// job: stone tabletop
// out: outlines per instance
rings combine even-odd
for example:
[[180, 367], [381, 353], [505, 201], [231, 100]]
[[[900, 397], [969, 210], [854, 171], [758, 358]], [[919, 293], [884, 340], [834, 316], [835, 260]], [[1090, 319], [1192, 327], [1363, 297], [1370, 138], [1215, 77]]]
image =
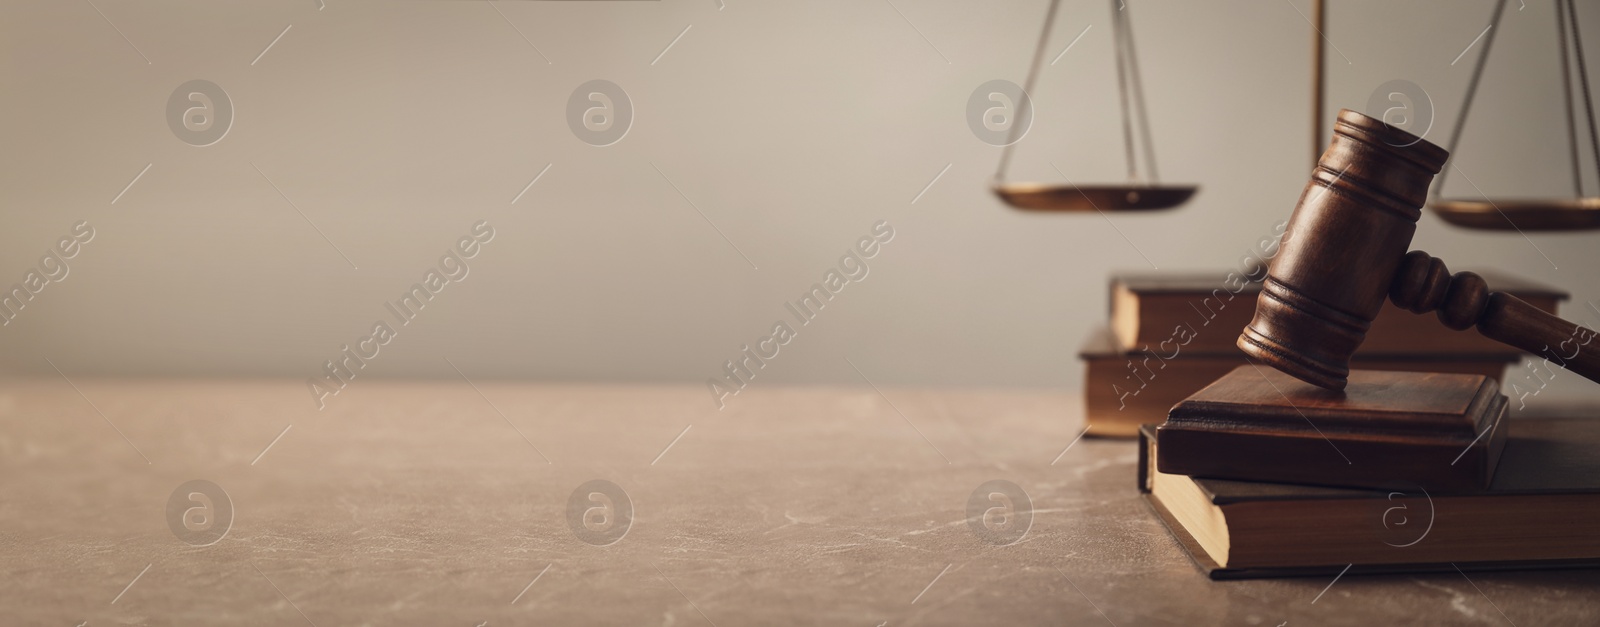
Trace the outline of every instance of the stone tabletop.
[[1135, 443], [1087, 437], [1077, 396], [1044, 391], [750, 386], [720, 411], [702, 386], [603, 385], [357, 380], [319, 411], [303, 381], [104, 379], [74, 376], [0, 381], [0, 625], [123, 625], [460, 625], [959, 625], [1362, 625], [1385, 624], [1579, 625], [1600, 623], [1600, 571], [1387, 576], [1213, 582], [1200, 574], [1135, 491]]

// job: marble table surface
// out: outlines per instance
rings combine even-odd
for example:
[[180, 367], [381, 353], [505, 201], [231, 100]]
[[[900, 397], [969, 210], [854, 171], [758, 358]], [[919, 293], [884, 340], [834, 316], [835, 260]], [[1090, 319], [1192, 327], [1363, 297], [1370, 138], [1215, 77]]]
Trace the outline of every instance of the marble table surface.
[[[70, 378], [0, 380], [0, 625], [114, 626], [119, 625], [681, 625], [1243, 625], [1600, 625], [1600, 571], [1381, 576], [1212, 582], [1200, 573], [1142, 501], [1135, 488], [1135, 445], [1125, 440], [1084, 439], [1081, 402], [1074, 394], [1044, 391], [751, 386], [720, 410], [699, 385], [605, 385], [357, 379], [319, 411], [304, 381]], [[1020, 532], [1022, 505], [988, 529], [969, 520], [969, 498], [981, 484], [1009, 481], [1031, 502], [1032, 520], [1019, 540], [992, 531]]]

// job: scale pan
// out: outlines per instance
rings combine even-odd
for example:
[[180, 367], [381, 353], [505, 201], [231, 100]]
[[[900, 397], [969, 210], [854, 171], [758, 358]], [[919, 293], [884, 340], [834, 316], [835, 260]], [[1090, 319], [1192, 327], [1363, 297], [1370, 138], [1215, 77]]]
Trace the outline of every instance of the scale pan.
[[1584, 197], [1572, 199], [1508, 199], [1491, 201], [1483, 200], [1436, 199], [1429, 204], [1432, 210], [1442, 219], [1451, 224], [1469, 229], [1540, 231], [1572, 231], [1600, 229], [1600, 197]]
[[1195, 185], [1161, 185], [1149, 186], [1115, 185], [1081, 186], [1017, 182], [1005, 182], [992, 185], [993, 192], [1011, 207], [1024, 210], [1081, 212], [1096, 211], [1148, 211], [1170, 209], [1181, 205], [1188, 201], [1199, 188]]

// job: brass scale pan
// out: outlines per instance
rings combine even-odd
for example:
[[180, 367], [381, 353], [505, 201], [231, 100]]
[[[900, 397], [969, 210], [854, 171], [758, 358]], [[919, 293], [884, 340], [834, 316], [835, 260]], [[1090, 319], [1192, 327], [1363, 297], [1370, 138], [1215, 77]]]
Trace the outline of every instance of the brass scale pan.
[[[1081, 212], [1096, 211], [1150, 211], [1174, 208], [1187, 202], [1197, 191], [1198, 185], [1163, 185], [1158, 182], [1148, 122], [1126, 6], [1117, 0], [1111, 0], [1124, 140], [1130, 184], [1090, 185], [1004, 181], [1004, 175], [1020, 128], [1013, 126], [1011, 140], [1004, 148], [998, 170], [990, 189], [1003, 201], [1016, 209], [1035, 211]], [[1044, 25], [1024, 89], [1024, 106], [1032, 106], [1027, 94], [1035, 84], [1060, 0], [1052, 0], [1044, 21]], [[1136, 160], [1129, 104], [1129, 73], [1132, 73], [1132, 90], [1137, 104], [1145, 155], [1152, 182], [1141, 184]]]
[[1600, 197], [1583, 197], [1570, 199], [1480, 200], [1450, 199], [1434, 199], [1429, 206], [1442, 220], [1454, 225], [1472, 229], [1538, 231], [1564, 231], [1600, 229]]
[[1153, 186], [1101, 185], [1081, 186], [1023, 182], [1019, 183], [996, 183], [991, 186], [994, 193], [1009, 205], [1017, 209], [1033, 211], [1148, 211], [1174, 208], [1188, 201], [1199, 188], [1195, 185], [1161, 185]]
[[[1600, 197], [1583, 197], [1577, 140], [1578, 136], [1573, 112], [1572, 83], [1568, 57], [1574, 57], [1586, 107], [1589, 137], [1596, 155], [1600, 155], [1600, 137], [1597, 137], [1592, 97], [1589, 87], [1573, 0], [1558, 0], [1555, 4], [1558, 38], [1561, 54], [1566, 113], [1575, 197], [1546, 199], [1450, 199], [1436, 198], [1428, 204], [1435, 214], [1448, 223], [1467, 228], [1489, 230], [1548, 231], [1568, 231], [1600, 229]], [[1448, 151], [1454, 154], [1495, 35], [1491, 26], [1468, 86], [1462, 112], [1456, 123]], [[1505, 0], [1499, 0], [1494, 11], [1494, 25], [1504, 16]], [[1442, 189], [1444, 177], [1449, 173], [1448, 167], [1440, 176], [1438, 189]], [[1571, 50], [1567, 44], [1569, 26], [1573, 45]]]

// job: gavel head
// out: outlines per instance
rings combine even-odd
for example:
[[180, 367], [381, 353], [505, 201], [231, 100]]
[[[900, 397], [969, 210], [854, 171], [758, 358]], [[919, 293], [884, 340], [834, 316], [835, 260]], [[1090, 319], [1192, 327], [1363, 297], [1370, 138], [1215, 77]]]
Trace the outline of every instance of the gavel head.
[[1284, 232], [1278, 255], [1270, 264], [1253, 319], [1236, 342], [1246, 354], [1295, 377], [1324, 388], [1342, 391], [1349, 373], [1349, 361], [1384, 302], [1413, 234], [1430, 184], [1448, 157], [1447, 150], [1360, 113], [1344, 110], [1338, 114], [1331, 143], [1320, 158]]

